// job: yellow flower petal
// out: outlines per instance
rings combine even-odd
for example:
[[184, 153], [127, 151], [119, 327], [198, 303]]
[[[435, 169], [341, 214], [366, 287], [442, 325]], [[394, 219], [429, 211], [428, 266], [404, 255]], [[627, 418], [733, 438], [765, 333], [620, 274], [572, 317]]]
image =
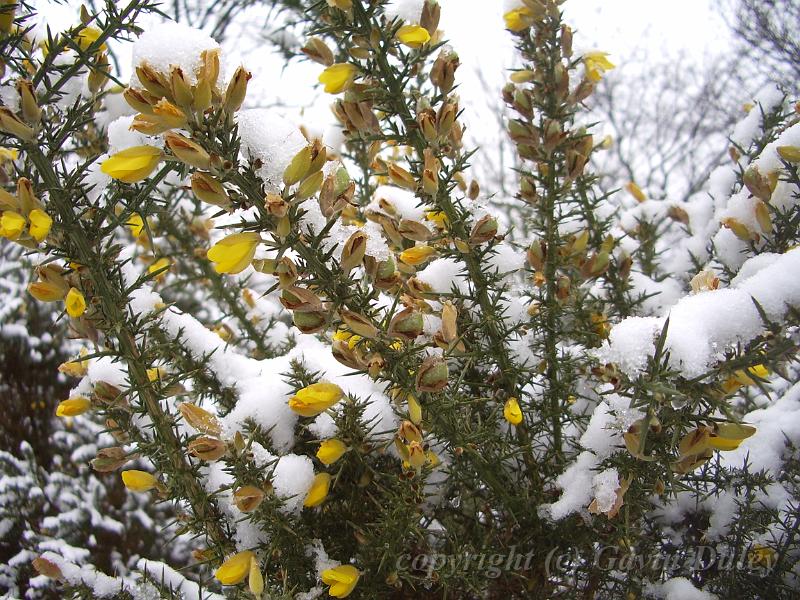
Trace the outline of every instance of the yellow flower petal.
[[337, 385], [330, 383], [320, 382], [308, 386], [298, 391], [288, 402], [290, 408], [295, 412], [306, 417], [311, 417], [316, 416], [340, 401], [344, 394], [341, 388]]
[[249, 575], [251, 566], [251, 560], [256, 557], [252, 551], [244, 551], [233, 555], [223, 562], [223, 564], [215, 571], [215, 578], [219, 580], [223, 585], [236, 585], [242, 582]]
[[125, 149], [111, 156], [101, 164], [101, 171], [113, 178], [128, 183], [135, 183], [146, 179], [155, 169], [161, 160], [163, 152], [158, 148], [146, 145], [142, 145]]
[[14, 211], [5, 211], [0, 218], [0, 237], [4, 237], [13, 240], [17, 239], [21, 234], [25, 227], [26, 221], [25, 217]]
[[360, 572], [354, 567], [350, 565], [339, 565], [339, 566], [323, 571], [321, 575], [323, 583], [330, 586], [329, 592], [330, 596], [337, 598], [342, 598], [346, 597], [352, 592], [356, 585], [360, 576]]
[[41, 242], [46, 238], [50, 231], [53, 221], [51, 217], [47, 213], [40, 209], [33, 209], [28, 215], [30, 222], [29, 233], [37, 242]]
[[73, 287], [72, 286], [67, 294], [65, 300], [66, 310], [69, 315], [74, 318], [77, 318], [84, 314], [87, 305], [84, 296], [80, 291]]
[[431, 38], [429, 32], [425, 28], [418, 25], [405, 25], [400, 28], [396, 35], [397, 39], [403, 44], [411, 48], [416, 49], [429, 42]]
[[145, 492], [150, 490], [156, 485], [157, 481], [156, 477], [147, 472], [139, 470], [126, 470], [121, 473], [121, 477], [126, 488], [132, 491], [141, 492]]
[[327, 473], [318, 473], [315, 477], [303, 504], [306, 507], [315, 507], [322, 503], [327, 497], [329, 491], [331, 480], [331, 475]]
[[88, 398], [81, 396], [76, 396], [60, 402], [57, 408], [56, 415], [60, 417], [70, 417], [82, 414], [88, 411], [91, 406], [91, 402]]
[[523, 418], [522, 412], [516, 397], [510, 397], [506, 402], [504, 406], [504, 412], [503, 410], [504, 417], [509, 423], [516, 426], [522, 422]]
[[215, 272], [233, 274], [239, 273], [248, 267], [253, 259], [257, 245], [261, 242], [260, 234], [253, 232], [230, 234], [210, 248], [207, 253], [208, 259], [215, 263]]
[[323, 464], [328, 465], [332, 464], [338, 460], [346, 451], [347, 447], [341, 440], [335, 439], [329, 439], [322, 442], [316, 454], [317, 457]]
[[354, 65], [347, 63], [336, 63], [326, 68], [319, 76], [318, 81], [324, 85], [324, 90], [326, 93], [337, 94], [349, 88], [352, 84], [358, 69]]
[[3, 147], [0, 147], [0, 162], [5, 161], [15, 161], [18, 157], [18, 151], [15, 149], [11, 149]]

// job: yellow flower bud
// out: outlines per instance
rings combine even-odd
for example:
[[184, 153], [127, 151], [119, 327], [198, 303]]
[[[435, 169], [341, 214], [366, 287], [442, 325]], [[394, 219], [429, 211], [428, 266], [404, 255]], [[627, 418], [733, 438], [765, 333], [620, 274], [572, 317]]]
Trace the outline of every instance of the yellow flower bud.
[[335, 439], [329, 439], [322, 442], [316, 454], [317, 457], [323, 464], [328, 465], [332, 464], [338, 460], [347, 451], [347, 447], [341, 440]]
[[160, 149], [152, 146], [142, 145], [125, 149], [111, 156], [101, 164], [101, 171], [113, 178], [128, 183], [135, 183], [143, 180], [150, 176], [162, 159], [162, 153]]
[[229, 113], [237, 112], [242, 105], [246, 95], [248, 82], [253, 75], [240, 66], [234, 74], [226, 90], [224, 97], [224, 109]]
[[248, 267], [252, 261], [258, 244], [262, 241], [260, 235], [254, 232], [230, 234], [211, 247], [207, 253], [207, 257], [213, 262], [216, 272], [234, 274], [239, 273]]
[[318, 473], [315, 477], [303, 505], [306, 507], [315, 507], [321, 504], [327, 497], [329, 491], [331, 480], [331, 475], [327, 473]]
[[506, 420], [511, 424], [516, 426], [522, 422], [523, 418], [522, 412], [517, 399], [518, 398], [512, 397], [505, 402], [503, 413]]
[[70, 317], [77, 318], [84, 314], [87, 305], [84, 296], [80, 291], [73, 287], [71, 287], [65, 299], [66, 310]]
[[631, 181], [625, 185], [625, 189], [640, 203], [646, 201], [647, 197], [641, 189], [635, 182]]
[[420, 424], [422, 420], [422, 409], [420, 404], [416, 398], [413, 394], [408, 394], [407, 399], [409, 417], [412, 423], [416, 425]]
[[794, 146], [781, 146], [777, 148], [778, 155], [784, 160], [788, 162], [795, 163], [800, 163], [800, 147]]
[[87, 412], [91, 407], [91, 403], [89, 399], [83, 396], [76, 396], [60, 402], [56, 410], [56, 415], [60, 417], [73, 417]]
[[345, 598], [352, 592], [356, 585], [360, 576], [359, 571], [354, 567], [350, 565], [341, 565], [321, 572], [321, 577], [324, 584], [330, 586], [329, 595], [336, 598]]
[[264, 588], [264, 580], [260, 570], [259, 565], [255, 557], [251, 557], [249, 567], [248, 586], [250, 591], [256, 598], [260, 598]]
[[244, 551], [233, 555], [223, 562], [223, 563], [215, 572], [215, 578], [223, 585], [236, 585], [242, 582], [249, 575], [251, 566], [251, 561], [256, 557], [252, 551]]
[[122, 480], [126, 488], [132, 491], [139, 492], [146, 492], [154, 488], [157, 483], [156, 477], [149, 473], [141, 470], [126, 470], [121, 473]]
[[318, 78], [319, 83], [324, 84], [324, 92], [332, 94], [338, 94], [350, 88], [353, 83], [358, 68], [348, 63], [335, 63], [323, 71]]
[[396, 36], [401, 43], [413, 49], [418, 49], [430, 41], [431, 37], [429, 32], [424, 28], [418, 25], [405, 25], [398, 30]]
[[290, 408], [295, 412], [305, 417], [312, 417], [316, 416], [340, 401], [344, 394], [341, 388], [337, 384], [319, 382], [308, 386], [298, 391], [288, 402]]
[[436, 254], [436, 251], [433, 247], [425, 245], [419, 245], [414, 247], [407, 249], [400, 253], [399, 257], [402, 262], [413, 266], [417, 266], [425, 262], [434, 255]]

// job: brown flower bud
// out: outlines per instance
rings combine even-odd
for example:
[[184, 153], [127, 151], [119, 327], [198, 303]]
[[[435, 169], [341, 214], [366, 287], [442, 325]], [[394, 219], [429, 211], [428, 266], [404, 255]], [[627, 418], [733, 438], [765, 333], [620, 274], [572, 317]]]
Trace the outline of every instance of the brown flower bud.
[[497, 233], [498, 228], [498, 224], [497, 220], [489, 215], [486, 215], [479, 220], [473, 227], [469, 239], [469, 244], [476, 246], [486, 242], [494, 238]]
[[229, 196], [221, 183], [209, 174], [199, 171], [195, 171], [191, 177], [191, 189], [195, 196], [201, 201], [226, 209], [231, 208], [231, 201]]
[[225, 443], [217, 438], [205, 436], [201, 436], [191, 441], [187, 446], [190, 453], [200, 459], [209, 462], [217, 461], [225, 455], [227, 450]]
[[164, 136], [165, 143], [176, 158], [188, 165], [200, 169], [206, 170], [210, 168], [211, 158], [208, 152], [197, 143], [182, 135], [171, 131]]
[[365, 338], [373, 339], [378, 336], [379, 331], [377, 327], [373, 324], [371, 320], [363, 316], [348, 310], [342, 309], [339, 312], [342, 320], [349, 330], [355, 334]]
[[362, 263], [365, 255], [367, 243], [367, 236], [361, 231], [355, 231], [348, 239], [343, 246], [340, 264], [342, 270], [347, 273]]
[[327, 67], [332, 65], [335, 62], [333, 53], [324, 41], [317, 37], [311, 37], [301, 49], [304, 54], [312, 60]]
[[93, 469], [98, 472], [105, 473], [114, 471], [125, 465], [130, 459], [122, 448], [118, 447], [103, 448], [97, 452], [96, 458], [91, 461]]
[[424, 324], [422, 314], [412, 308], [406, 308], [393, 317], [388, 327], [387, 333], [390, 337], [405, 339], [410, 341], [414, 340], [423, 332]]
[[237, 489], [233, 494], [234, 504], [243, 512], [247, 513], [256, 510], [263, 500], [265, 496], [264, 492], [259, 488], [251, 485], [247, 485]]
[[26, 124], [11, 111], [5, 107], [0, 107], [0, 131], [10, 134], [24, 141], [32, 141], [35, 137], [35, 130]]
[[211, 435], [218, 436], [221, 432], [221, 425], [215, 416], [195, 404], [183, 402], [178, 405], [178, 409], [186, 422], [192, 427], [198, 431]]
[[300, 331], [307, 334], [316, 333], [326, 329], [328, 321], [328, 312], [323, 310], [314, 310], [304, 311], [296, 310], [293, 314], [293, 323]]
[[424, 392], [436, 392], [440, 391], [446, 387], [448, 382], [449, 372], [446, 361], [439, 357], [432, 356], [423, 361], [417, 371], [415, 384], [417, 391]]

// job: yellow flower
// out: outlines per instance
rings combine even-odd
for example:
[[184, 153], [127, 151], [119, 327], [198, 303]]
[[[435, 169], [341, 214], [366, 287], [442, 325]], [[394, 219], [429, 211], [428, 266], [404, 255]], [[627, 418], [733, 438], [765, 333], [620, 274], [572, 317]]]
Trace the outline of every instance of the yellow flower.
[[331, 482], [331, 475], [327, 473], [320, 473], [316, 475], [304, 501], [304, 507], [315, 507], [321, 504], [327, 497]]
[[418, 25], [405, 25], [400, 28], [396, 35], [397, 39], [403, 44], [411, 48], [416, 49], [429, 42], [431, 38], [429, 33], [425, 28]]
[[[87, 51], [92, 44], [97, 41], [102, 33], [99, 29], [92, 27], [84, 27], [78, 34], [75, 40], [83, 51]], [[104, 42], [96, 50], [97, 52], [104, 51], [108, 48]]]
[[51, 302], [63, 300], [66, 294], [66, 293], [64, 288], [54, 283], [46, 281], [39, 281], [28, 284], [28, 290], [31, 295], [38, 300], [44, 302]]
[[334, 405], [342, 398], [344, 394], [341, 388], [337, 384], [319, 382], [308, 386], [298, 391], [288, 402], [290, 408], [295, 412], [306, 417], [314, 417]]
[[215, 571], [215, 578], [219, 580], [223, 585], [236, 585], [240, 583], [249, 575], [251, 566], [251, 561], [256, 557], [252, 551], [244, 551], [233, 555], [223, 562], [223, 564]]
[[352, 84], [358, 69], [353, 65], [348, 63], [336, 63], [326, 68], [319, 76], [318, 81], [324, 85], [325, 93], [338, 94], [348, 89]]
[[153, 367], [155, 368], [150, 368], [146, 370], [147, 376], [149, 381], [152, 382], [158, 381], [162, 379], [166, 376], [166, 372], [164, 368], [160, 367]]
[[514, 32], [518, 32], [526, 29], [531, 26], [532, 22], [531, 18], [533, 15], [529, 8], [525, 7], [520, 7], [504, 14], [505, 25], [507, 29]]
[[76, 396], [60, 402], [56, 411], [56, 415], [60, 417], [70, 417], [82, 414], [88, 411], [92, 405], [88, 398], [81, 396]]
[[33, 209], [28, 215], [30, 222], [29, 233], [37, 242], [41, 242], [46, 238], [50, 231], [53, 221], [51, 217], [47, 213], [40, 209]]
[[743, 386], [755, 385], [757, 380], [753, 378], [764, 379], [770, 374], [769, 369], [761, 364], [750, 367], [745, 370], [737, 370], [727, 379], [722, 384], [722, 389], [727, 394], [731, 394]]
[[321, 575], [323, 583], [330, 586], [329, 595], [336, 598], [345, 598], [352, 592], [356, 585], [360, 576], [359, 571], [354, 567], [350, 565], [339, 565], [339, 566], [323, 571]]
[[711, 447], [721, 451], [729, 451], [737, 449], [744, 440], [750, 437], [757, 431], [756, 428], [748, 425], [732, 423], [721, 423], [716, 425], [713, 432], [708, 439], [708, 443]]
[[425, 219], [434, 223], [439, 227], [443, 229], [447, 228], [449, 224], [448, 216], [442, 211], [434, 211], [430, 210], [425, 212]]
[[70, 316], [77, 317], [81, 316], [85, 312], [86, 306], [85, 298], [81, 291], [71, 286], [64, 296], [65, 303], [65, 307]]
[[586, 71], [586, 75], [589, 80], [593, 82], [599, 82], [606, 71], [614, 69], [615, 65], [608, 60], [608, 53], [596, 51], [597, 52], [589, 52], [583, 56], [583, 60]]
[[145, 492], [150, 490], [156, 486], [157, 480], [155, 476], [147, 472], [139, 470], [126, 470], [121, 473], [122, 480], [126, 488], [132, 491], [141, 492]]
[[522, 412], [517, 399], [518, 398], [512, 397], [505, 402], [503, 413], [506, 420], [511, 424], [516, 426], [522, 422], [523, 418]]
[[0, 162], [9, 161], [15, 161], [18, 157], [18, 151], [15, 149], [11, 149], [3, 147], [0, 147]]
[[[165, 257], [162, 257], [152, 263], [148, 268], [148, 273], [152, 274], [167, 269], [172, 265], [169, 259]], [[156, 279], [162, 280], [167, 271], [165, 270], [157, 275]]]
[[423, 263], [436, 253], [435, 248], [425, 245], [420, 245], [405, 250], [400, 253], [399, 257], [401, 261], [409, 265], [417, 266]]
[[341, 440], [335, 439], [329, 439], [322, 442], [316, 454], [317, 457], [323, 464], [328, 465], [332, 464], [338, 460], [346, 451], [347, 447]]
[[248, 267], [253, 259], [257, 245], [261, 242], [260, 234], [253, 232], [230, 234], [212, 246], [207, 252], [207, 256], [215, 265], [215, 272], [233, 274], [239, 273]]
[[84, 314], [86, 307], [85, 299], [82, 293], [74, 287], [71, 287], [65, 298], [65, 303], [67, 312], [72, 318], [77, 318]]
[[144, 227], [144, 221], [141, 215], [134, 213], [129, 218], [126, 224], [129, 228], [133, 236], [137, 238], [142, 234]]
[[111, 156], [101, 164], [101, 171], [113, 178], [128, 183], [135, 183], [143, 180], [150, 176], [162, 159], [162, 153], [160, 149], [149, 145], [141, 145], [125, 149]]
[[5, 211], [0, 218], [0, 237], [4, 237], [13, 240], [17, 239], [20, 236], [24, 229], [26, 221], [25, 217], [14, 211]]

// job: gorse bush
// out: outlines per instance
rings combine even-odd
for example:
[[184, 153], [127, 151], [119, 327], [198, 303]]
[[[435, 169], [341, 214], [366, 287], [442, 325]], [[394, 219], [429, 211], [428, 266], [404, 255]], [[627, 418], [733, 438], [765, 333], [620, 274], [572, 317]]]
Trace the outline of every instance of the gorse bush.
[[[631, 598], [792, 597], [799, 584], [800, 391], [796, 361], [800, 299], [800, 107], [772, 88], [758, 95], [731, 136], [730, 158], [713, 172], [706, 188], [683, 202], [651, 199], [633, 180], [611, 195], [600, 191], [592, 157], [609, 145], [587, 126], [586, 105], [614, 63], [601, 51], [581, 52], [556, 0], [509, 1], [504, 20], [520, 60], [503, 92], [518, 187], [515, 198], [498, 198], [472, 178], [470, 168], [487, 150], [470, 147], [458, 92], [459, 58], [440, 28], [437, 1], [334, 0], [270, 2], [272, 19], [292, 31], [276, 41], [288, 55], [314, 62], [339, 124], [338, 140], [297, 126], [250, 97], [251, 72], [226, 60], [226, 48], [203, 31], [221, 32], [228, 4], [222, 2], [216, 27], [208, 9], [199, 30], [171, 20], [152, 26], [160, 8], [146, 0], [83, 7], [71, 28], [41, 37], [26, 3], [2, 2], [2, 234], [13, 308], [3, 312], [2, 368], [21, 382], [5, 401], [24, 413], [41, 401], [48, 408], [27, 419], [42, 429], [20, 435], [12, 421], [0, 464], [1, 583], [10, 597], [139, 598]], [[133, 42], [133, 73], [119, 69], [114, 49]]]

